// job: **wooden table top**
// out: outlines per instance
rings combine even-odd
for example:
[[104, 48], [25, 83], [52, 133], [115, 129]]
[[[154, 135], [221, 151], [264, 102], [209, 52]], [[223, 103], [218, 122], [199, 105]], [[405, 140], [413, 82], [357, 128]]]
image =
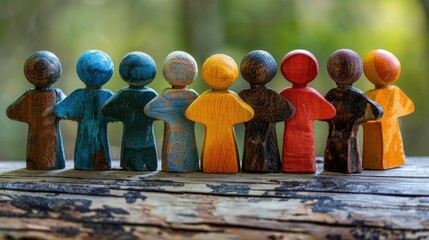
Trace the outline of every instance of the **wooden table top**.
[[[72, 170], [72, 162], [68, 162], [68, 168], [64, 170], [48, 171], [26, 171], [24, 162], [0, 161], [0, 239], [121, 239], [331, 239], [424, 239], [429, 236], [429, 158], [408, 158], [406, 166], [386, 171], [365, 171], [361, 174], [350, 175], [322, 172], [322, 162], [318, 160], [318, 174], [254, 174], [250, 173], [228, 174], [214, 174], [192, 173], [184, 174], [156, 172], [129, 172], [117, 170], [102, 172]], [[118, 161], [112, 164], [118, 169]]]

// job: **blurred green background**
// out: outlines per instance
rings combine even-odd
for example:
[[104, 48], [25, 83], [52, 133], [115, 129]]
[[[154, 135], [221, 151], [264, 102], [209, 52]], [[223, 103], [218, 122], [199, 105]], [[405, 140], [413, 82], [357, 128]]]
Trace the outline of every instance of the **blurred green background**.
[[[117, 71], [120, 61], [125, 54], [131, 51], [142, 51], [152, 56], [157, 64], [158, 73], [155, 80], [148, 86], [159, 92], [168, 86], [162, 75], [162, 61], [173, 50], [183, 50], [194, 56], [200, 68], [205, 59], [212, 54], [223, 53], [230, 55], [239, 64], [243, 56], [251, 50], [260, 49], [270, 52], [279, 63], [286, 53], [295, 49], [305, 49], [311, 51], [319, 60], [320, 74], [310, 85], [323, 94], [336, 85], [327, 75], [326, 62], [330, 54], [339, 48], [351, 48], [363, 57], [372, 49], [381, 48], [390, 51], [398, 57], [402, 65], [402, 75], [396, 83], [415, 103], [417, 112], [400, 120], [407, 155], [428, 155], [429, 129], [426, 118], [429, 114], [429, 108], [425, 104], [429, 87], [427, 76], [429, 57], [429, 1], [425, 0], [322, 0], [318, 1], [308, 0], [151, 0], [140, 1], [120, 0], [0, 0], [0, 70], [1, 76], [0, 113], [0, 159], [25, 159], [27, 128], [25, 124], [9, 120], [5, 113], [6, 107], [31, 87], [25, 78], [22, 70], [25, 60], [36, 50], [48, 50], [56, 54], [62, 62], [63, 74], [54, 87], [61, 88], [67, 95], [77, 88], [85, 87], [75, 73], [75, 64], [80, 54], [89, 49], [99, 49], [110, 55], [115, 63], [115, 73], [105, 87], [115, 92], [126, 85], [120, 78]], [[72, 158], [77, 124], [70, 121], [61, 121], [67, 159]], [[112, 158], [119, 158], [122, 126], [118, 123], [109, 124]], [[326, 122], [315, 122], [317, 155], [322, 155], [326, 139], [327, 126]], [[291, 85], [279, 73], [269, 86], [278, 91]], [[190, 87], [201, 93], [208, 88], [199, 75], [197, 79]], [[363, 75], [355, 86], [365, 91], [373, 87]], [[158, 145], [161, 148], [163, 124], [158, 121], [155, 126]], [[231, 89], [238, 91], [248, 86], [241, 76]], [[240, 151], [243, 137], [243, 126], [236, 127]], [[202, 126], [197, 124], [197, 142], [202, 142]], [[282, 140], [283, 124], [278, 124], [278, 139]]]

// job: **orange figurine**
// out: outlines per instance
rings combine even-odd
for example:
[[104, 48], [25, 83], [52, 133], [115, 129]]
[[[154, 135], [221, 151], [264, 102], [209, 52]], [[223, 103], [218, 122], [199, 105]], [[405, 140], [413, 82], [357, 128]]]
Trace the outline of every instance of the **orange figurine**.
[[401, 69], [399, 60], [391, 53], [385, 50], [380, 49], [371, 51], [367, 54], [364, 60], [364, 72], [369, 81], [375, 85], [375, 89], [367, 91], [366, 94], [369, 98], [381, 105], [384, 110], [384, 116], [378, 120], [368, 122], [363, 124], [364, 135], [363, 144], [363, 168], [380, 170], [393, 168], [405, 164], [405, 158], [402, 139], [398, 121], [399, 117], [411, 114], [414, 110], [414, 103], [403, 93], [399, 87], [391, 85], [399, 77]]
[[205, 92], [194, 101], [186, 110], [185, 115], [189, 120], [202, 123], [206, 126], [201, 159], [202, 171], [210, 173], [236, 173], [239, 169], [239, 159], [238, 152], [235, 140], [233, 125], [248, 121], [253, 117], [254, 113], [253, 109], [236, 94], [228, 89], [237, 79], [238, 75], [238, 67], [235, 61], [231, 57], [221, 54], [217, 54], [208, 58], [204, 63], [202, 67], [202, 76], [204, 80], [212, 89]]
[[313, 88], [307, 86], [307, 84], [314, 80], [318, 73], [319, 69], [317, 60], [313, 54], [305, 50], [295, 50], [288, 53], [283, 59], [281, 65], [281, 71], [284, 77], [294, 85], [290, 88], [284, 89], [280, 94], [292, 103], [296, 109], [295, 115], [289, 120], [285, 122], [282, 165], [284, 172], [295, 173], [314, 173], [316, 170], [316, 158], [314, 142], [313, 123], [314, 120], [324, 120], [333, 118], [336, 113], [334, 106], [329, 102]]

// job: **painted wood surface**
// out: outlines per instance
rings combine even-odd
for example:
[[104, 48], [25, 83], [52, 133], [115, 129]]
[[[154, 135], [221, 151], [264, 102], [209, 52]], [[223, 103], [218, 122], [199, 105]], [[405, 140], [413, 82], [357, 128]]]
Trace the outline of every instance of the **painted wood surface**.
[[116, 120], [105, 116], [101, 112], [101, 107], [113, 94], [111, 91], [99, 88], [110, 79], [113, 73], [113, 63], [109, 56], [103, 52], [96, 50], [91, 50], [83, 53], [78, 60], [77, 65], [77, 72], [79, 77], [86, 85], [86, 89], [77, 89], [55, 106], [55, 113], [58, 118], [78, 121], [78, 127], [74, 154], [75, 168], [83, 170], [109, 170], [111, 166], [110, 151], [109, 143], [107, 135], [107, 123]]
[[295, 107], [295, 114], [290, 120], [285, 122], [283, 142], [283, 149], [282, 168], [284, 172], [293, 173], [314, 173], [316, 170], [316, 159], [313, 124], [313, 120], [326, 120], [334, 117], [336, 111], [332, 104], [313, 88], [306, 86], [317, 77], [319, 69], [317, 60], [313, 54], [305, 50], [294, 50], [285, 55], [281, 64], [281, 71], [283, 75], [294, 86], [282, 90], [280, 94], [291, 102]]
[[158, 162], [154, 131], [153, 122], [154, 120], [146, 115], [143, 110], [146, 104], [157, 96], [157, 93], [152, 89], [145, 86], [153, 81], [156, 75], [156, 65], [153, 59], [147, 54], [140, 52], [131, 52], [124, 56], [119, 66], [119, 73], [121, 77], [129, 86], [121, 90], [107, 101], [102, 108], [102, 112], [105, 116], [109, 116], [122, 122], [123, 126], [121, 149], [121, 167], [126, 170], [136, 171], [147, 170], [156, 170]]
[[285, 121], [291, 118], [295, 111], [294, 106], [287, 100], [271, 89], [264, 85], [269, 82], [275, 77], [277, 70], [277, 65], [274, 59], [268, 52], [260, 50], [255, 50], [245, 55], [241, 62], [240, 71], [242, 76], [250, 85], [250, 89], [244, 89], [239, 94], [240, 98], [251, 106], [255, 113], [254, 117], [249, 121], [245, 123], [245, 132], [243, 153], [242, 168], [244, 171], [257, 172], [280, 172], [282, 168], [281, 159], [278, 146], [275, 125], [278, 122]]
[[6, 113], [9, 118], [18, 121], [24, 122], [28, 124], [28, 135], [26, 153], [27, 169], [37, 170], [60, 169], [65, 168], [65, 158], [59, 122], [59, 120], [55, 115], [54, 110], [55, 104], [65, 98], [64, 94], [60, 89], [49, 87], [61, 77], [62, 69], [60, 61], [53, 53], [45, 51], [37, 51], [30, 56], [25, 63], [24, 68], [24, 73], [28, 81], [36, 87], [27, 91], [7, 108]]
[[371, 51], [367, 54], [364, 60], [364, 72], [369, 81], [375, 85], [375, 89], [370, 90], [366, 92], [367, 96], [379, 104], [384, 110], [384, 116], [378, 120], [368, 122], [363, 124], [363, 128], [364, 132], [363, 139], [362, 164], [364, 169], [376, 169], [381, 170], [388, 169], [400, 166], [405, 163], [405, 156], [398, 118], [410, 114], [414, 111], [414, 104], [405, 94], [400, 88], [390, 84], [397, 80], [401, 70], [401, 66], [399, 60], [391, 53], [385, 50], [380, 49]]
[[329, 125], [329, 133], [325, 149], [324, 157], [325, 161], [325, 170], [330, 171], [346, 173], [360, 173], [362, 169], [362, 162], [359, 155], [358, 142], [358, 132], [360, 124], [369, 120], [377, 120], [383, 116], [383, 110], [380, 105], [371, 100], [360, 90], [351, 85], [360, 78], [362, 71], [362, 61], [358, 54], [351, 50], [347, 49], [341, 49], [334, 52], [328, 60], [327, 67], [329, 75], [337, 83], [337, 88], [331, 89], [324, 97], [336, 107], [336, 114], [334, 118], [328, 121]]
[[[429, 187], [427, 183], [429, 176], [429, 158], [409, 158], [404, 166], [387, 171], [364, 171], [361, 176], [323, 172], [323, 161], [317, 160], [317, 174], [284, 174], [280, 173], [262, 174], [240, 173], [232, 175], [228, 174], [178, 173], [113, 171], [93, 172], [89, 180], [87, 172], [73, 170], [73, 162], [68, 163], [69, 170], [37, 171], [26, 170], [24, 162], [0, 162], [0, 238], [9, 238], [76, 239], [95, 238], [118, 239], [122, 238], [131, 239], [270, 239], [375, 239], [422, 239], [429, 234]], [[112, 161], [113, 169], [119, 169], [119, 161]], [[415, 169], [421, 170], [416, 174]]]
[[186, 88], [196, 79], [198, 70], [196, 62], [192, 56], [182, 51], [176, 51], [169, 54], [164, 61], [163, 72], [164, 77], [172, 87], [165, 89], [162, 93], [147, 104], [144, 109], [145, 113], [152, 118], [164, 121], [164, 135], [162, 151], [162, 171], [169, 172], [193, 172], [199, 170], [199, 160], [196, 143], [194, 127], [195, 123], [187, 119], [184, 114], [186, 110], [193, 101], [199, 96], [194, 90]]
[[205, 92], [194, 101], [186, 110], [185, 115], [189, 120], [204, 124], [205, 128], [205, 132], [201, 159], [202, 171], [210, 173], [234, 173], [238, 172], [240, 166], [238, 153], [233, 125], [248, 121], [253, 117], [254, 113], [253, 109], [236, 94], [228, 89], [237, 79], [238, 75], [238, 66], [232, 58], [223, 54], [217, 54], [208, 58], [204, 63], [202, 67], [202, 76], [204, 80], [212, 89]]

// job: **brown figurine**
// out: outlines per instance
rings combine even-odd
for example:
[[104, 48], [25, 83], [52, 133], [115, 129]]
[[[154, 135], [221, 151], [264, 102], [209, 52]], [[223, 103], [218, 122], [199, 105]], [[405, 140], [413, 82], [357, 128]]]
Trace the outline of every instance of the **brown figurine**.
[[358, 80], [362, 73], [362, 61], [358, 54], [351, 50], [345, 49], [341, 49], [334, 52], [328, 60], [327, 69], [330, 76], [337, 84], [337, 88], [331, 89], [324, 97], [336, 107], [336, 113], [335, 117], [328, 121], [329, 125], [329, 133], [326, 145], [324, 157], [324, 170], [329, 171], [348, 173], [357, 173], [361, 172], [362, 164], [358, 151], [358, 130], [360, 124], [369, 120], [375, 120], [383, 117], [383, 109], [376, 103], [368, 98], [363, 92], [351, 85]]
[[294, 114], [295, 110], [292, 104], [273, 90], [264, 85], [271, 81], [277, 73], [277, 66], [275, 60], [267, 51], [257, 50], [251, 52], [244, 56], [241, 63], [240, 70], [243, 77], [249, 83], [251, 88], [243, 90], [238, 94], [244, 101], [252, 107], [255, 113], [253, 119], [245, 123], [245, 132], [242, 168], [244, 171], [257, 172], [280, 172], [282, 166], [277, 141], [275, 125], [278, 122], [285, 121], [291, 118]]
[[24, 73], [28, 81], [36, 87], [28, 91], [22, 96], [8, 107], [7, 112], [7, 116], [11, 119], [27, 123], [29, 125], [28, 130], [27, 151], [26, 155], [27, 169], [32, 170], [38, 170], [61, 169], [65, 167], [65, 159], [59, 122], [59, 118], [56, 117], [54, 111], [55, 104], [66, 97], [61, 90], [57, 88], [50, 88], [50, 86], [58, 80], [62, 72], [61, 64], [59, 60], [53, 53], [46, 51], [38, 51], [29, 57], [26, 62], [24, 68]]

